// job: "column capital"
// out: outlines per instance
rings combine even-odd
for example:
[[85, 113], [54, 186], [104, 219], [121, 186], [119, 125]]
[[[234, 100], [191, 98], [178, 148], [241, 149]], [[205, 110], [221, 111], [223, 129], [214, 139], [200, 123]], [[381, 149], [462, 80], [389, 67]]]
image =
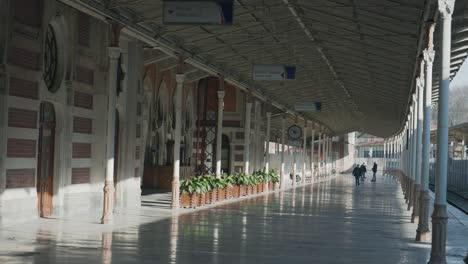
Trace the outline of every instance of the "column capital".
[[267, 118], [271, 118], [272, 113], [270, 112], [266, 112], [266, 116]]
[[176, 78], [175, 78], [177, 83], [180, 84], [178, 83], [183, 83], [185, 79], [185, 74], [176, 74]]
[[225, 95], [225, 91], [223, 90], [218, 90], [217, 93], [218, 99], [221, 100], [223, 99]]
[[435, 55], [435, 51], [427, 49], [426, 48], [423, 52], [423, 57], [426, 64], [426, 68], [429, 64], [432, 65], [434, 60]]
[[424, 84], [425, 84], [424, 78], [419, 77], [417, 78], [416, 79], [416, 84], [419, 89], [423, 89], [424, 88]]
[[455, 0], [438, 0], [438, 8], [441, 15], [443, 19], [451, 18], [452, 14], [453, 14], [454, 8]]
[[108, 49], [108, 54], [109, 58], [113, 60], [117, 60], [120, 56], [120, 53], [121, 51], [119, 47], [110, 47], [106, 48]]

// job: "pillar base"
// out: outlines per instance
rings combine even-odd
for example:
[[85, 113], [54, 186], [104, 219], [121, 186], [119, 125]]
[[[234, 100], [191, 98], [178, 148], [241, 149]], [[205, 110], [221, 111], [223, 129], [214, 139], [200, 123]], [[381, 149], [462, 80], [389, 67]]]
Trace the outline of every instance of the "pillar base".
[[428, 264], [446, 264], [446, 249], [447, 227], [447, 221], [448, 217], [447, 212], [447, 208], [446, 204], [434, 204], [434, 210], [432, 216], [432, 240], [431, 255]]
[[414, 191], [413, 206], [413, 210], [411, 218], [411, 223], [414, 223], [419, 221], [419, 212], [420, 190], [420, 185], [418, 184], [414, 184]]
[[180, 196], [179, 191], [179, 186], [180, 184], [178, 180], [172, 182], [172, 197], [171, 208], [174, 209], [179, 209], [180, 205], [180, 201], [179, 200]]
[[408, 186], [408, 199], [407, 204], [408, 202], [407, 210], [410, 211], [411, 209], [413, 197], [414, 193], [413, 195], [414, 188], [413, 186], [413, 182], [410, 178]]
[[426, 189], [425, 191], [421, 191], [419, 207], [420, 208], [419, 213], [419, 219], [416, 237], [416, 241], [423, 242], [428, 242], [429, 240], [430, 229], [429, 228], [429, 208], [430, 200], [429, 193]]
[[101, 223], [104, 224], [108, 224], [112, 223], [113, 206], [114, 202], [114, 183], [111, 181], [105, 181], [105, 184], [103, 189], [104, 193], [103, 206], [103, 215], [101, 219]]

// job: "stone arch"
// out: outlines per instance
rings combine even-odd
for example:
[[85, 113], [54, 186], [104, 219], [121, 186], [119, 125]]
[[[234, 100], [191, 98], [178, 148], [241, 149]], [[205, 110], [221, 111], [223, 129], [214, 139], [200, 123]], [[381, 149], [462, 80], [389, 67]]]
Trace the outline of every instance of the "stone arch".
[[167, 142], [167, 137], [166, 135], [168, 130], [167, 126], [168, 114], [168, 102], [169, 100], [168, 91], [165, 83], [163, 79], [158, 89], [158, 92], [156, 97], [151, 105], [150, 113], [151, 129], [151, 137], [149, 141], [152, 155], [151, 163], [154, 165], [163, 165], [167, 163], [167, 150], [166, 146]]
[[184, 145], [183, 154], [184, 160], [183, 158], [183, 163], [188, 166], [192, 165], [193, 147], [193, 141], [196, 122], [195, 108], [192, 89], [190, 89], [188, 93], [185, 101], [185, 105], [183, 114], [182, 127]]

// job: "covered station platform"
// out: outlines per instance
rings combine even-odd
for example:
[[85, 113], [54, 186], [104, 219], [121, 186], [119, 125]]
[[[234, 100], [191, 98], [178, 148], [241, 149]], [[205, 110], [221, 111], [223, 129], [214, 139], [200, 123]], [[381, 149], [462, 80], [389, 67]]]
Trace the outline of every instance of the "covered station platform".
[[[453, 126], [449, 119], [451, 82], [459, 75], [468, 55], [468, 0], [202, 0], [0, 0], [0, 262], [11, 263], [419, 263], [439, 264], [468, 262], [467, 215], [446, 202], [454, 194], [462, 205], [468, 198], [466, 125]], [[359, 164], [370, 174], [374, 163], [378, 181], [364, 180], [358, 187], [350, 173]]]

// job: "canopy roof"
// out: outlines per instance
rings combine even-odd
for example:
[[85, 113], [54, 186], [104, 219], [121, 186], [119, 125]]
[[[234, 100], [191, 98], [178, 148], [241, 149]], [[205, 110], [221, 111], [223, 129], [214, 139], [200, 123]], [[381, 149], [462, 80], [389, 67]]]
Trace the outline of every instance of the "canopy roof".
[[[339, 134], [355, 131], [361, 131], [381, 137], [386, 137], [396, 133], [403, 127], [407, 114], [422, 51], [427, 45], [427, 28], [424, 21], [434, 19], [437, 1], [405, 0], [307, 0], [234, 1], [234, 22], [232, 26], [165, 25], [162, 20], [163, 0], [60, 0], [86, 11], [92, 11], [95, 15], [118, 21], [126, 26], [125, 31], [138, 37], [149, 45], [171, 55], [183, 55], [192, 66], [213, 74], [222, 74], [231, 82], [274, 106], [274, 113], [289, 112], [288, 123], [297, 121], [296, 115], [300, 116], [300, 124], [304, 124], [304, 119], [318, 122], [329, 134]], [[252, 81], [252, 69], [254, 64], [284, 64], [296, 66], [296, 79], [287, 81]], [[322, 102], [321, 112], [294, 113], [294, 103], [304, 101]], [[273, 120], [273, 126], [280, 127], [280, 120]], [[464, 60], [466, 53], [455, 53]], [[467, 35], [465, 30], [457, 38]], [[463, 45], [461, 40], [453, 45]], [[155, 57], [147, 57], [150, 62]], [[196, 73], [200, 77], [207, 75]], [[147, 56], [155, 56], [152, 52]]]

